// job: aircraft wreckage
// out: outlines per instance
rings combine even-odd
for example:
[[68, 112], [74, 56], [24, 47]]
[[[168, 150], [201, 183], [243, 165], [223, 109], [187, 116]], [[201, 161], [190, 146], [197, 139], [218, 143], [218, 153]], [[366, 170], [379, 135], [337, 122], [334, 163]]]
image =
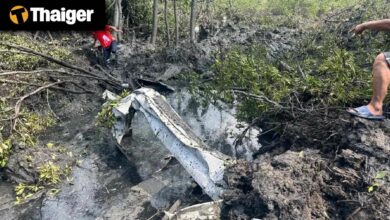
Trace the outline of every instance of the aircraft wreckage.
[[[208, 195], [216, 202], [208, 204], [212, 207], [219, 206], [224, 197], [224, 194], [230, 184], [226, 182], [229, 178], [226, 178], [226, 172], [239, 163], [243, 163], [209, 147], [199, 138], [167, 102], [165, 98], [156, 91], [150, 88], [142, 88], [134, 91], [128, 96], [120, 100], [118, 104], [113, 109], [113, 113], [116, 118], [116, 121], [112, 129], [112, 134], [120, 146], [124, 136], [130, 132], [132, 119], [136, 111], [141, 112], [147, 120], [155, 135], [193, 178], [204, 191]], [[116, 100], [121, 98], [115, 94], [106, 90], [103, 96], [108, 100]], [[200, 207], [204, 208], [204, 205]]]

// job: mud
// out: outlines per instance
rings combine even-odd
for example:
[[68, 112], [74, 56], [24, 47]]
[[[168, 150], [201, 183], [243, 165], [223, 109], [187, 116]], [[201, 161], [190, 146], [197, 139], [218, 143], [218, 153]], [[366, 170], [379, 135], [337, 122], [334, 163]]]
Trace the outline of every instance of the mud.
[[[300, 127], [293, 124], [287, 126], [285, 135], [280, 142], [271, 146], [259, 144], [258, 136], [262, 131], [256, 128], [251, 129], [243, 145], [236, 148], [233, 142], [245, 127], [236, 120], [234, 109], [220, 108], [211, 104], [205, 108], [195, 104], [187, 91], [179, 88], [178, 92], [167, 97], [168, 101], [196, 134], [211, 147], [228, 155], [254, 162], [242, 162], [230, 168], [225, 177], [228, 187], [220, 219], [390, 219], [390, 173], [379, 179], [378, 173], [390, 170], [390, 120], [375, 122], [353, 118], [339, 112], [326, 119], [311, 115], [307, 120], [307, 125]], [[60, 193], [52, 198], [42, 193], [19, 207], [14, 205], [14, 182], [36, 182], [36, 171], [30, 169], [23, 161], [26, 155], [35, 154], [44, 161], [57, 150], [44, 148], [27, 149], [16, 145], [17, 153], [12, 156], [8, 167], [7, 180], [0, 183], [0, 216], [5, 219], [148, 219], [161, 219], [164, 215], [162, 210], [168, 210], [176, 200], [181, 200], [181, 208], [199, 203], [211, 201], [194, 183], [192, 179], [154, 136], [143, 117], [138, 114], [133, 122], [133, 136], [128, 138], [127, 144], [121, 153], [112, 141], [108, 130], [99, 131], [95, 124], [95, 116], [103, 101], [96, 95], [85, 95], [76, 97], [59, 95], [50, 100], [53, 109], [62, 121], [39, 139], [41, 143], [52, 141], [60, 144], [75, 155], [74, 159], [58, 155], [62, 160], [57, 162], [74, 164], [74, 160], [80, 160], [73, 168], [72, 181], [59, 184]], [[270, 59], [274, 59], [284, 52], [293, 49], [294, 39], [300, 35], [299, 31], [283, 28], [272, 30], [265, 30], [260, 27], [245, 27], [230, 23], [218, 30], [211, 31], [194, 46], [183, 45], [178, 48], [156, 51], [149, 49], [144, 42], [135, 42], [132, 46], [122, 45], [119, 51], [119, 67], [112, 70], [112, 74], [120, 75], [126, 83], [130, 75], [167, 81], [175, 79], [178, 73], [194, 71], [207, 76], [214, 59], [214, 52], [222, 53], [234, 45], [248, 45], [258, 42], [266, 45]], [[98, 83], [86, 82], [85, 86], [100, 95], [102, 91]], [[262, 136], [259, 141], [266, 143], [267, 136]], [[367, 191], [371, 185], [374, 191]]]
[[124, 54], [126, 66], [124, 68], [123, 81], [127, 81], [129, 76], [145, 78], [150, 78], [165, 81], [172, 79], [176, 79], [180, 73], [187, 73], [194, 72], [207, 75], [217, 56], [222, 56], [226, 51], [235, 46], [249, 46], [255, 43], [260, 44], [266, 47], [270, 60], [278, 61], [278, 57], [294, 48], [293, 46], [296, 40], [301, 33], [297, 30], [285, 28], [273, 29], [268, 29], [258, 26], [240, 26], [230, 21], [216, 30], [208, 30], [208, 38], [202, 40], [195, 44], [184, 43], [176, 48], [170, 48], [159, 51], [150, 50], [144, 42], [137, 42], [130, 50], [126, 49]]

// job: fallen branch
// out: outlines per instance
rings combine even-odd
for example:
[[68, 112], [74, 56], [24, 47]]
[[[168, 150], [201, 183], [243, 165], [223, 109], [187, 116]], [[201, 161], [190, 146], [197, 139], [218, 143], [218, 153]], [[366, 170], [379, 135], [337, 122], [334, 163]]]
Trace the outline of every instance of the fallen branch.
[[[169, 208], [168, 213], [175, 213], [177, 211], [181, 204], [181, 200], [178, 200]], [[164, 220], [169, 220], [169, 218], [167, 214], [165, 214], [165, 216], [161, 219]]]
[[237, 147], [240, 145], [242, 145], [244, 137], [245, 137], [247, 132], [256, 124], [261, 120], [260, 116], [259, 118], [254, 119], [250, 125], [248, 125], [246, 129], [239, 135], [238, 136], [235, 140], [233, 144], [234, 144], [235, 149], [237, 152]]
[[[20, 46], [9, 44], [0, 41], [0, 45], [10, 48], [14, 49], [41, 57], [46, 59], [47, 60], [70, 69], [73, 69], [91, 76], [98, 77], [96, 78], [101, 78], [100, 76], [92, 72], [82, 68], [63, 61], [54, 58], [48, 55], [35, 51], [31, 49]], [[120, 85], [120, 81], [114, 78], [115, 77], [110, 77], [110, 79], [104, 79], [104, 81], [110, 84], [116, 85]]]
[[65, 71], [60, 70], [48, 69], [41, 69], [43, 70], [25, 71], [12, 71], [2, 72], [1, 71], [0, 76], [5, 76], [21, 74], [29, 74], [48, 73], [57, 73], [69, 75], [77, 77], [89, 78], [92, 79], [101, 80], [105, 80], [104, 78], [100, 77], [93, 76], [81, 74], [77, 74]]
[[235, 93], [239, 94], [253, 98], [263, 101], [265, 101], [273, 105], [278, 108], [284, 109], [286, 107], [284, 107], [278, 103], [270, 99], [265, 96], [253, 94], [249, 93], [244, 91], [238, 90], [233, 89], [232, 91]]
[[[70, 81], [61, 81], [64, 83], [71, 83], [82, 89], [84, 91], [77, 91], [64, 88], [54, 86], [50, 88], [53, 89], [58, 90], [75, 94], [93, 93], [95, 93], [95, 92], [87, 90], [79, 86], [76, 82]], [[44, 86], [38, 84], [30, 83], [22, 81], [17, 81], [2, 79], [0, 79], [0, 82], [5, 83], [21, 85], [26, 85], [30, 86], [39, 87]]]
[[14, 114], [10, 119], [2, 120], [3, 121], [13, 120], [14, 121], [12, 127], [13, 130], [16, 130], [16, 120], [18, 117], [20, 113], [20, 109], [23, 102], [23, 101], [29, 97], [34, 95], [44, 90], [60, 84], [64, 83], [66, 82], [55, 82], [43, 86], [21, 97], [16, 103], [14, 109]]

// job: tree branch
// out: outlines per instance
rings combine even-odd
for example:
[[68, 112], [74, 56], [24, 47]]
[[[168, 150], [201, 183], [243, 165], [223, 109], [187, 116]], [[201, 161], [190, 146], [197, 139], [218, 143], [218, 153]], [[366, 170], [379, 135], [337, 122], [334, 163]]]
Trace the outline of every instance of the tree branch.
[[14, 71], [0, 72], [0, 76], [5, 76], [21, 74], [29, 74], [48, 73], [57, 73], [69, 75], [79, 77], [94, 79], [99, 80], [105, 80], [104, 78], [100, 77], [93, 76], [81, 74], [77, 74], [65, 71], [52, 69], [41, 69], [43, 70], [25, 71]]
[[65, 81], [61, 81], [63, 82], [56, 82], [45, 85], [23, 96], [16, 102], [15, 107], [15, 111], [14, 116], [10, 119], [8, 120], [14, 120], [13, 126], [12, 127], [14, 131], [16, 128], [16, 120], [18, 117], [20, 113], [20, 109], [23, 102], [23, 101], [29, 97], [34, 95], [44, 90], [59, 84], [65, 83]]
[[286, 107], [284, 107], [278, 103], [270, 99], [265, 96], [259, 95], [257, 95], [250, 93], [244, 91], [238, 90], [233, 89], [232, 91], [235, 93], [250, 97], [263, 101], [265, 101], [275, 106], [276, 107], [277, 107], [282, 109]]
[[[82, 68], [63, 61], [57, 59], [45, 54], [35, 51], [31, 49], [20, 46], [9, 44], [0, 41], [0, 45], [10, 48], [14, 49], [41, 57], [46, 59], [47, 60], [70, 69], [73, 69], [86, 74], [97, 78], [101, 78], [102, 77], [92, 72]], [[120, 81], [110, 76], [106, 76], [110, 78], [104, 79], [104, 81], [110, 84], [116, 85], [120, 85]]]

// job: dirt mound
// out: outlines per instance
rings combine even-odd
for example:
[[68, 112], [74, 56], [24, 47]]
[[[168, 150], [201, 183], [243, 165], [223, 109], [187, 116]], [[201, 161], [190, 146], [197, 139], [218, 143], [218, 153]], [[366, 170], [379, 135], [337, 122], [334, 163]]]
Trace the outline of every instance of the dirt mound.
[[389, 152], [390, 140], [389, 121], [375, 122], [353, 118], [341, 120], [338, 129], [333, 131], [343, 130], [344, 138], [340, 138], [331, 145], [332, 149], [321, 149], [321, 141], [315, 142], [303, 148], [297, 146], [297, 143], [304, 144], [304, 138], [296, 138], [300, 140], [294, 143], [292, 149], [284, 152], [274, 152], [261, 155], [255, 161], [252, 184], [253, 190], [259, 197], [257, 201], [263, 202], [266, 206], [266, 219], [374, 219], [386, 219], [390, 215]]

